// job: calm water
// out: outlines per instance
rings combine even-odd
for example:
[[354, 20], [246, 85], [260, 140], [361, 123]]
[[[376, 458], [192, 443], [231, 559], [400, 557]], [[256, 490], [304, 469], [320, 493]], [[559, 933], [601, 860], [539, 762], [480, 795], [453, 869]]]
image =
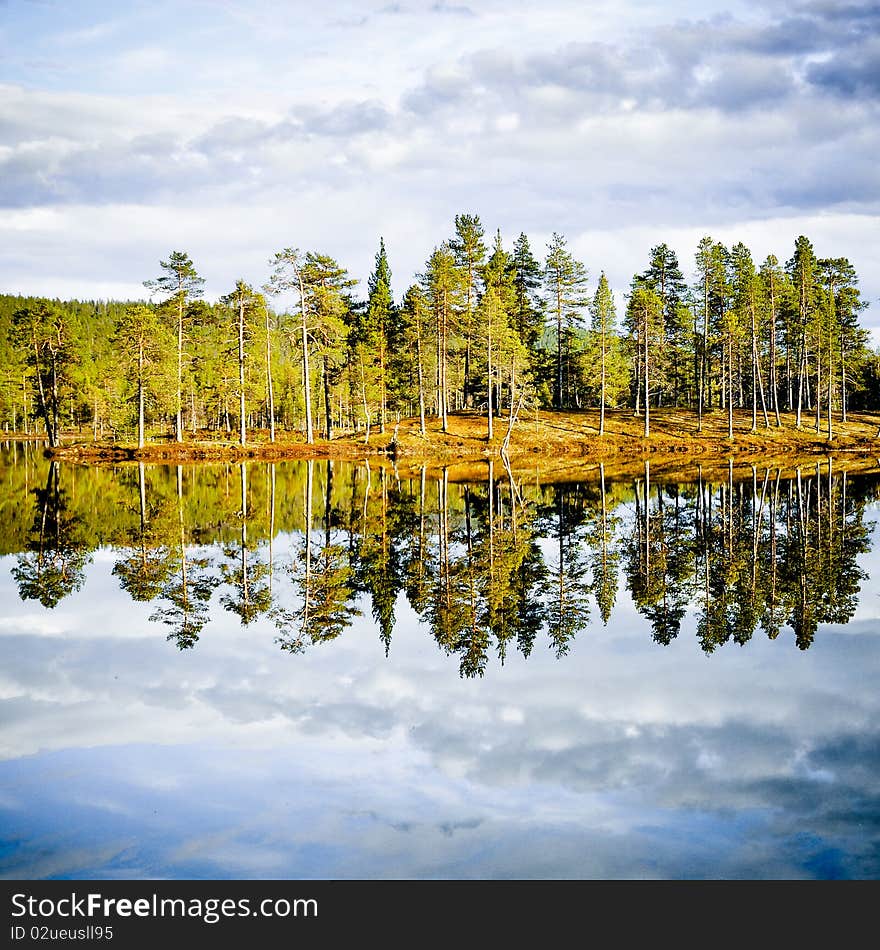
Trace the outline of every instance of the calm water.
[[35, 451], [16, 446], [0, 450], [0, 710], [0, 873], [8, 877], [823, 877], [877, 877], [880, 869], [880, 566], [876, 546], [880, 478], [814, 467], [789, 480], [772, 469], [611, 479], [598, 472], [578, 484], [546, 485], [538, 474], [515, 480], [497, 465], [478, 482], [458, 485], [435, 475], [327, 462], [101, 469], [49, 464]]

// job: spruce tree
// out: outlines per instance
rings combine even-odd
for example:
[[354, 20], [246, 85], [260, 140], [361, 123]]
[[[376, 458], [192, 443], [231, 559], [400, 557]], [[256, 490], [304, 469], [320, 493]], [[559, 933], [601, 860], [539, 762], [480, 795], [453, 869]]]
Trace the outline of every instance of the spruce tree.
[[586, 267], [569, 253], [565, 237], [554, 232], [547, 254], [544, 271], [544, 283], [548, 306], [547, 312], [554, 324], [556, 348], [556, 373], [554, 393], [554, 406], [559, 409], [567, 406], [564, 383], [563, 369], [564, 365], [570, 378], [571, 351], [576, 330], [583, 324], [583, 311], [589, 305], [585, 290], [587, 276]]
[[375, 259], [375, 268], [369, 279], [368, 286], [368, 295], [364, 333], [365, 341], [372, 350], [378, 365], [379, 407], [380, 432], [385, 433], [387, 406], [389, 347], [389, 340], [393, 333], [394, 307], [391, 285], [391, 274], [383, 238], [380, 238], [380, 247]]
[[476, 282], [479, 270], [485, 258], [486, 248], [483, 239], [485, 235], [483, 226], [478, 215], [462, 214], [455, 217], [456, 236], [449, 241], [449, 247], [455, 257], [456, 264], [460, 271], [464, 295], [463, 329], [465, 340], [463, 395], [466, 407], [470, 407], [472, 403], [471, 381], [472, 341], [474, 333], [473, 320], [473, 313], [477, 300], [477, 289]]
[[514, 271], [513, 284], [515, 299], [515, 316], [516, 328], [523, 342], [533, 354], [538, 344], [544, 320], [541, 290], [543, 274], [540, 262], [533, 256], [527, 236], [522, 232], [515, 242], [512, 255], [512, 262]]
[[603, 437], [605, 430], [605, 415], [608, 354], [616, 334], [616, 310], [612, 294], [604, 270], [600, 276], [599, 284], [592, 302], [592, 331], [598, 343], [600, 355], [600, 421], [599, 434]]

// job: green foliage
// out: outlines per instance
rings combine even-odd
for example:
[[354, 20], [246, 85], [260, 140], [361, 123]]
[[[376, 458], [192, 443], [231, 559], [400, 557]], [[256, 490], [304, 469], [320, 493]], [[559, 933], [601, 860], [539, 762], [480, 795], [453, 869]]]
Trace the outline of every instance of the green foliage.
[[[216, 303], [202, 299], [205, 283], [186, 251], [174, 251], [159, 264], [160, 275], [145, 284], [156, 304], [132, 301], [61, 301], [0, 295], [0, 427], [59, 440], [63, 432], [119, 441], [166, 438], [170, 427], [178, 439], [228, 436], [236, 423], [242, 434], [282, 428], [304, 431], [308, 442], [318, 426], [329, 436], [398, 423], [398, 415], [434, 414], [447, 426], [448, 412], [488, 408], [490, 388], [496, 413], [516, 417], [517, 406], [630, 406], [640, 413], [647, 406], [687, 406], [695, 410], [699, 430], [704, 412], [725, 408], [732, 422], [733, 408], [761, 407], [782, 426], [781, 409], [845, 419], [847, 407], [877, 407], [876, 363], [859, 318], [865, 307], [852, 263], [843, 257], [818, 257], [807, 236], [799, 236], [784, 268], [771, 253], [758, 268], [742, 242], [729, 249], [705, 235], [697, 244], [692, 285], [688, 288], [675, 251], [664, 242], [651, 247], [646, 268], [632, 279], [633, 294], [618, 328], [605, 274], [590, 288], [584, 264], [574, 259], [563, 236], [554, 232], [541, 264], [523, 232], [507, 251], [498, 231], [490, 245], [478, 214], [459, 214], [452, 239], [437, 246], [398, 308], [394, 302], [388, 253], [381, 237], [364, 299], [357, 298], [347, 269], [327, 254], [286, 247], [273, 256], [264, 290], [273, 303], [244, 282]], [[646, 335], [642, 302], [637, 289], [655, 294]], [[144, 340], [143, 354], [132, 341]]]

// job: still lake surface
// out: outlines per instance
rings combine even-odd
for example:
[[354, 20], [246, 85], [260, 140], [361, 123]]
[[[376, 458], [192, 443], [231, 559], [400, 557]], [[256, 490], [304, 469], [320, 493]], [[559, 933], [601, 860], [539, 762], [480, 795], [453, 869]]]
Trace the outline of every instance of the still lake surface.
[[704, 478], [698, 469], [612, 480], [599, 471], [575, 484], [544, 484], [539, 474], [515, 479], [496, 464], [480, 481], [457, 485], [441, 474], [321, 461], [239, 465], [82, 467], [45, 462], [38, 446], [0, 447], [0, 712], [0, 876], [24, 878], [364, 878], [879, 877], [880, 868], [880, 569], [877, 545], [880, 475], [854, 475], [825, 462], [787, 479], [775, 470], [744, 468]]

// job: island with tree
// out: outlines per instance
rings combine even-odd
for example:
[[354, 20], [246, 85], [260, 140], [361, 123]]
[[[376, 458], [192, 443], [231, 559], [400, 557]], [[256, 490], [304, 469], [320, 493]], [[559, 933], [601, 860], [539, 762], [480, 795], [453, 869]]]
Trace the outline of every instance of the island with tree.
[[807, 237], [799, 236], [786, 263], [770, 253], [759, 265], [743, 242], [729, 248], [707, 236], [699, 241], [688, 277], [672, 248], [658, 243], [624, 292], [616, 294], [603, 271], [590, 289], [587, 266], [574, 256], [564, 236], [554, 232], [542, 260], [522, 233], [511, 243], [487, 234], [477, 214], [455, 215], [453, 234], [433, 248], [416, 280], [396, 297], [388, 255], [381, 239], [364, 296], [345, 267], [328, 254], [285, 247], [271, 257], [260, 287], [241, 279], [214, 303], [204, 300], [204, 279], [186, 251], [173, 251], [159, 264], [140, 301], [67, 301], [0, 295], [0, 425], [8, 436], [43, 439], [55, 457], [167, 459], [392, 455], [449, 462], [490, 456], [595, 459], [663, 452], [722, 457], [734, 452], [786, 455], [837, 452], [875, 454], [880, 404], [880, 360], [858, 318], [864, 307], [855, 269], [846, 257], [819, 257]]

